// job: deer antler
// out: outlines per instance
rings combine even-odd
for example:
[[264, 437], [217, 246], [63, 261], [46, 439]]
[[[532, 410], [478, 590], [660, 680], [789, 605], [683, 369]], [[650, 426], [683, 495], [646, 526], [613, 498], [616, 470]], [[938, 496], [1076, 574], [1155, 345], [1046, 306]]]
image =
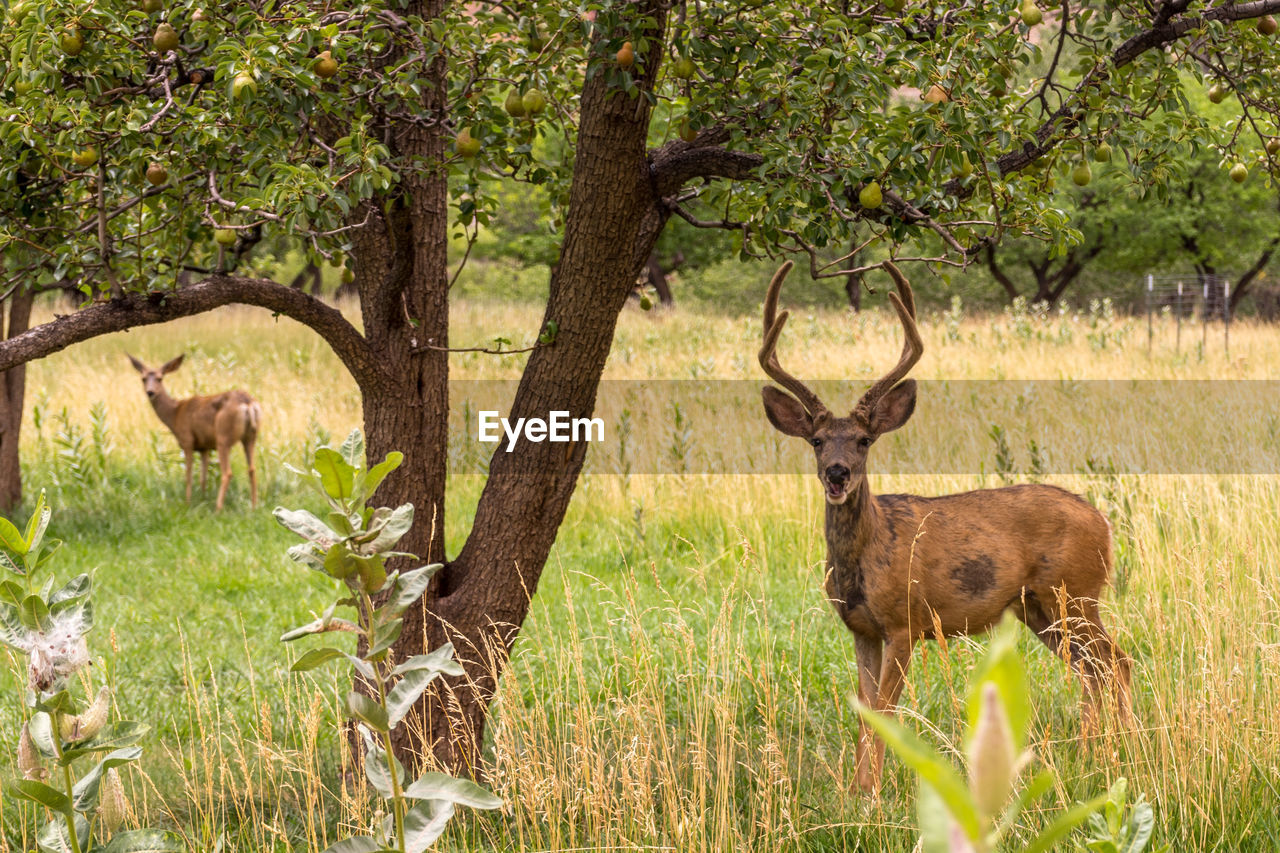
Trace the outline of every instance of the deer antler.
[[903, 352], [897, 365], [872, 385], [855, 406], [853, 416], [865, 426], [869, 425], [872, 412], [882, 396], [906, 376], [912, 367], [917, 363], [923, 352], [923, 343], [915, 321], [915, 308], [913, 295], [908, 280], [892, 262], [886, 260], [882, 265], [894, 280], [899, 293], [890, 293], [889, 298], [898, 314], [904, 329], [904, 339]]
[[801, 382], [782, 368], [776, 356], [776, 345], [789, 314], [786, 310], [778, 315], [777, 304], [783, 281], [793, 267], [793, 262], [787, 261], [775, 273], [770, 283], [763, 309], [763, 342], [759, 354], [759, 363], [767, 375], [795, 396], [812, 418], [827, 413], [827, 409], [817, 396]]

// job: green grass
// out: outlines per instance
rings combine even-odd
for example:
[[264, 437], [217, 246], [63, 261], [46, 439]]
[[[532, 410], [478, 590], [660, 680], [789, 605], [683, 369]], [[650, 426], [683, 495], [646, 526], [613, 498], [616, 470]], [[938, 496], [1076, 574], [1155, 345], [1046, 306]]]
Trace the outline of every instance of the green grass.
[[[913, 781], [892, 758], [880, 802], [853, 795], [853, 642], [822, 599], [822, 497], [809, 476], [591, 476], [580, 485], [498, 696], [488, 746], [492, 785], [509, 803], [501, 815], [465, 815], [445, 839], [456, 850], [909, 850], [914, 842]], [[278, 636], [330, 601], [331, 586], [282, 558], [291, 538], [270, 519], [271, 506], [313, 506], [282, 467], [358, 423], [358, 398], [326, 348], [294, 324], [236, 311], [96, 341], [32, 366], [24, 450], [27, 492], [45, 487], [56, 512], [52, 533], [69, 543], [55, 565], [60, 577], [91, 569], [97, 582], [93, 680], [113, 683], [119, 714], [154, 724], [140, 773], [130, 777], [139, 819], [178, 829], [194, 849], [320, 851], [367, 815], [368, 800], [338, 772], [343, 742], [334, 725], [342, 673], [306, 679], [286, 672], [301, 648], [281, 645]], [[1156, 805], [1160, 839], [1180, 850], [1274, 850], [1280, 843], [1280, 720], [1280, 526], [1280, 478], [1069, 475], [1052, 480], [1088, 494], [1113, 518], [1119, 550], [1118, 578], [1103, 607], [1117, 638], [1133, 655], [1138, 731], [1080, 739], [1077, 687], [1060, 662], [1029, 637], [1022, 638], [1034, 692], [1036, 755], [1059, 772], [1055, 803], [1096, 794], [1120, 774]], [[1234, 332], [1231, 352], [1175, 353], [1167, 336], [1146, 356], [1144, 326], [1119, 318], [1004, 316], [926, 322], [925, 378], [1269, 378], [1280, 351], [1275, 329], [1244, 325]], [[264, 506], [251, 513], [239, 459], [227, 512], [216, 515], [210, 498], [183, 504], [180, 456], [148, 408], [124, 348], [150, 361], [188, 350], [188, 364], [169, 380], [175, 395], [241, 385], [262, 400], [266, 413], [260, 460]], [[757, 378], [758, 319], [626, 312], [608, 376]], [[784, 345], [809, 376], [860, 378], [897, 357], [894, 324], [886, 317], [818, 313], [794, 319]], [[928, 736], [955, 745], [966, 682], [983, 640], [957, 639], [918, 650], [903, 701], [907, 717]], [[465, 303], [456, 310], [457, 340], [535, 331], [537, 309]], [[984, 484], [978, 476], [876, 476], [873, 489], [937, 494]], [[462, 545], [480, 480], [457, 475], [447, 510], [449, 548]], [[21, 711], [18, 675], [0, 679], [0, 743], [15, 744]], [[0, 851], [18, 850], [32, 816], [1, 793]], [[514, 377], [522, 359], [457, 356], [456, 375]], [[1030, 813], [1023, 831], [1045, 824], [1052, 812]], [[1263, 411], [1234, 429], [1265, 429]]]

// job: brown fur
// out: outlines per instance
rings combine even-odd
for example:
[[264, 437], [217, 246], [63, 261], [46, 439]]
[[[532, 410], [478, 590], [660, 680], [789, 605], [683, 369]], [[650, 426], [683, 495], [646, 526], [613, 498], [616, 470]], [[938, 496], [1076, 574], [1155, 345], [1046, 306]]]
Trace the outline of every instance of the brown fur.
[[[908, 335], [898, 367], [864, 396], [850, 417], [837, 417], [777, 364], [773, 350], [786, 315], [773, 319], [782, 269], [771, 286], [765, 309], [766, 333], [759, 360], [769, 374], [798, 393], [799, 400], [768, 386], [763, 391], [768, 420], [782, 432], [807, 439], [814, 446], [818, 475], [826, 493], [827, 596], [856, 640], [860, 700], [884, 713], [896, 706], [917, 640], [984, 632], [1009, 609], [1049, 647], [1070, 660], [1085, 686], [1085, 726], [1092, 725], [1102, 681], [1111, 683], [1121, 714], [1128, 714], [1130, 661], [1106, 632], [1099, 615], [1098, 599], [1111, 571], [1112, 555], [1109, 522], [1092, 506], [1074, 494], [1050, 485], [1023, 485], [934, 497], [871, 494], [866, 473], [867, 452], [878, 437], [905, 424], [915, 408], [915, 381], [902, 378], [923, 349], [914, 325], [914, 307], [906, 280], [892, 270], [903, 297], [894, 302]], [[877, 789], [885, 747], [864, 726], [857, 745], [858, 784], [866, 790]]]
[[157, 415], [176, 437], [184, 454], [187, 503], [191, 498], [194, 453], [201, 455], [201, 492], [206, 492], [210, 451], [217, 450], [222, 482], [217, 495], [216, 509], [222, 511], [231, 476], [230, 451], [238, 443], [243, 445], [248, 465], [252, 506], [257, 506], [257, 487], [254, 448], [261, 418], [261, 407], [247, 392], [232, 390], [215, 395], [195, 396], [180, 400], [173, 399], [163, 387], [163, 376], [179, 368], [184, 357], [180, 355], [158, 369], [151, 369], [130, 354], [129, 359], [142, 376], [143, 386]]

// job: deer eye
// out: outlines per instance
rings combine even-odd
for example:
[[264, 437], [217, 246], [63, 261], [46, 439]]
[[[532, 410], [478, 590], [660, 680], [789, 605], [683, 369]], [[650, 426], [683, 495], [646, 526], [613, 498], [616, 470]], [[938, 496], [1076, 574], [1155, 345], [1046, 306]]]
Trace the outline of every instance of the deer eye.
[[858, 441], [858, 446], [864, 449], [870, 447], [872, 443], [872, 439], [867, 436], [862, 436]]
[[811, 445], [816, 448], [821, 447], [823, 442], [821, 438], [814, 437], [810, 439]]

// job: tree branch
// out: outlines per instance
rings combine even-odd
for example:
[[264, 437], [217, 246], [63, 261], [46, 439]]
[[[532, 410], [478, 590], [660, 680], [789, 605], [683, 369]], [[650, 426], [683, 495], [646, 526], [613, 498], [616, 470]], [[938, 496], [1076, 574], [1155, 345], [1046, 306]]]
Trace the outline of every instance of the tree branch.
[[230, 304], [244, 304], [265, 308], [292, 318], [312, 329], [326, 341], [361, 386], [379, 382], [383, 374], [378, 356], [352, 324], [337, 310], [313, 297], [270, 280], [217, 274], [177, 290], [129, 294], [94, 304], [70, 314], [58, 316], [0, 344], [0, 371], [50, 355], [74, 344], [107, 334], [203, 313]]
[[760, 155], [726, 149], [717, 145], [704, 144], [700, 138], [693, 143], [673, 140], [651, 154], [649, 168], [656, 195], [661, 198], [672, 195], [688, 182], [698, 178], [723, 178], [733, 180], [742, 180], [754, 177], [753, 172], [764, 164], [764, 158]]

